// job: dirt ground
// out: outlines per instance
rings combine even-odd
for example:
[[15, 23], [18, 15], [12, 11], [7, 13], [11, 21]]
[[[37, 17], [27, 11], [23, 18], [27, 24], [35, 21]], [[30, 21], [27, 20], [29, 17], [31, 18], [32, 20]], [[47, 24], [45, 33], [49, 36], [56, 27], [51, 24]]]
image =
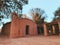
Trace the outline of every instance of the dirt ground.
[[60, 36], [30, 36], [32, 37], [28, 36], [30, 37], [25, 37], [10, 39], [12, 38], [0, 37], [0, 45], [60, 45]]

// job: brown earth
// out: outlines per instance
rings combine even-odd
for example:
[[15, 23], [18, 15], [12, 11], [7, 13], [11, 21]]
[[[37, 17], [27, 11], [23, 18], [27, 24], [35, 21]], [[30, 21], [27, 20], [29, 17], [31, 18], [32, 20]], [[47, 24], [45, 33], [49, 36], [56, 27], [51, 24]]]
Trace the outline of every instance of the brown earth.
[[32, 36], [30, 37], [31, 36], [27, 37], [15, 38], [14, 39], [12, 38], [0, 37], [0, 45], [60, 45], [60, 36]]

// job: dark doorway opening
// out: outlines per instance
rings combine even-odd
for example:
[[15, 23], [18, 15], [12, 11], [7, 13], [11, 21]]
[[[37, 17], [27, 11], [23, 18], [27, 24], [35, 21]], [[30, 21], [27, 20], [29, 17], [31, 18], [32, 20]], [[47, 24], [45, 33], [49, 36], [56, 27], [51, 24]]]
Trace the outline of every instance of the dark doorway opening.
[[38, 36], [39, 35], [43, 35], [44, 34], [44, 30], [43, 27], [37, 27]]
[[30, 34], [29, 33], [29, 25], [26, 25], [26, 35]]
[[54, 24], [55, 30], [55, 34], [59, 35], [59, 29], [58, 24]]
[[47, 24], [47, 28], [48, 32], [49, 35], [53, 35], [53, 29], [51, 24]]
[[40, 32], [40, 27], [37, 27], [37, 29], [38, 35], [39, 35], [41, 31]]

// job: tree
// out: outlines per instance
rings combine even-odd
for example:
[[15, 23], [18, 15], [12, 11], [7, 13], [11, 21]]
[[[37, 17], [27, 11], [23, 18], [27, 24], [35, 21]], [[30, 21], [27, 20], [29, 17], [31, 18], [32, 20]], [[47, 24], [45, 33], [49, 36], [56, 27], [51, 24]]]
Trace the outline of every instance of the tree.
[[55, 16], [54, 20], [55, 19], [60, 19], [60, 8], [58, 8], [55, 12], [54, 14]]
[[19, 14], [19, 16], [22, 12], [22, 8], [24, 8], [22, 6], [26, 4], [28, 4], [28, 0], [0, 0], [0, 10], [1, 16], [3, 14], [7, 16], [8, 19], [10, 14], [11, 15], [12, 12], [15, 12]]
[[45, 17], [42, 18], [42, 17], [45, 12], [46, 11], [41, 10], [43, 9], [38, 8], [34, 8], [33, 10], [32, 8], [30, 12], [33, 20], [34, 21], [38, 24], [40, 24], [44, 22]]
[[2, 14], [0, 17], [0, 22], [4, 17]]

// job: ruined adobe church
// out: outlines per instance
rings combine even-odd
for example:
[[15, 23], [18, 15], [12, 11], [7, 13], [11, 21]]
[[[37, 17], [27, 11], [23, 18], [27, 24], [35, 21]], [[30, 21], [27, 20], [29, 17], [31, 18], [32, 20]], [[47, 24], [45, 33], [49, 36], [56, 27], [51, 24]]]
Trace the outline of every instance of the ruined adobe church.
[[2, 31], [1, 34], [7, 36], [11, 38], [20, 37], [28, 35], [32, 36], [30, 35], [34, 36], [35, 35], [46, 35], [44, 36], [53, 35], [59, 35], [60, 31], [60, 20], [49, 23], [44, 23], [38, 26], [35, 22], [29, 19], [25, 18], [19, 18], [17, 14], [16, 13], [12, 13], [12, 21], [3, 25]]
[[10, 37], [19, 37], [29, 35], [36, 35], [37, 33], [37, 24], [31, 20], [26, 18], [18, 18], [18, 15], [15, 13], [13, 13], [12, 16], [12, 22], [11, 22], [4, 24], [3, 28], [2, 29], [2, 34]]

